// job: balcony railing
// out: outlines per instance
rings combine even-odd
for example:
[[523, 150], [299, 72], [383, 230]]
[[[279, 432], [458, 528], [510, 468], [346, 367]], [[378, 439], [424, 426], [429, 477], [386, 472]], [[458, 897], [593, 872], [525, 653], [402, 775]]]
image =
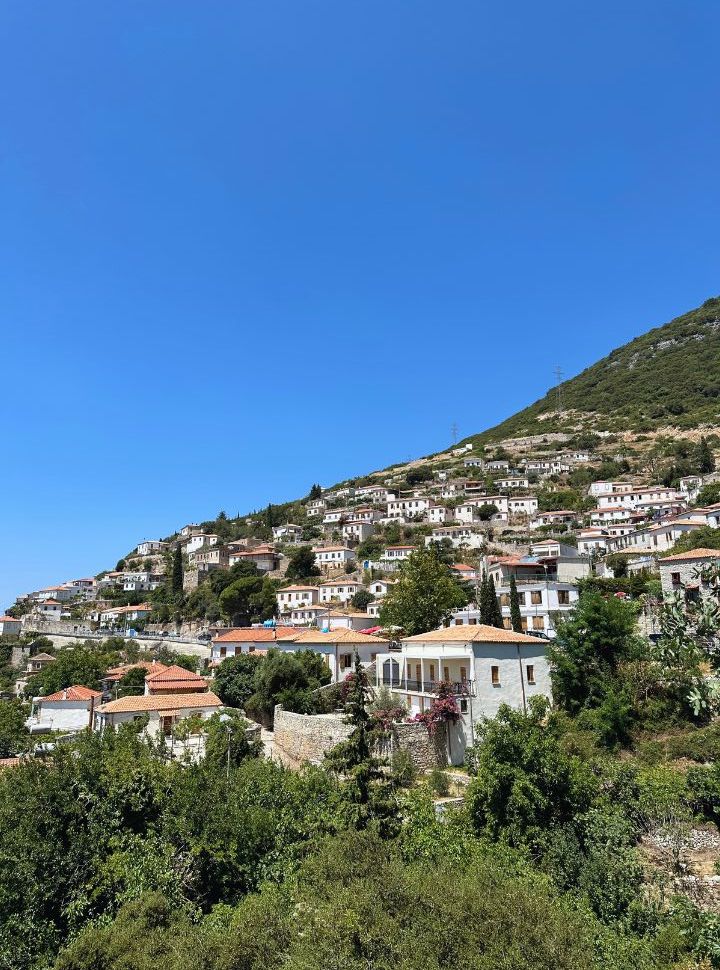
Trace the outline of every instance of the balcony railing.
[[452, 693], [457, 696], [474, 696], [474, 689], [471, 681], [456, 681], [446, 682], [426, 679], [428, 680], [422, 681], [410, 678], [406, 679], [384, 675], [381, 680], [382, 685], [392, 688], [416, 693], [437, 694], [442, 683], [447, 684], [452, 689]]

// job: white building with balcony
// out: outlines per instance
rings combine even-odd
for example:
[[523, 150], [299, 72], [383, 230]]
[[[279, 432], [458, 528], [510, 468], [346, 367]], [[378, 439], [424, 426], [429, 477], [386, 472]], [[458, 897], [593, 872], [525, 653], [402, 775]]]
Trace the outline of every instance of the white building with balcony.
[[535, 696], [551, 697], [550, 673], [547, 658], [547, 642], [542, 639], [493, 627], [477, 625], [454, 625], [401, 640], [399, 652], [379, 653], [376, 658], [376, 683], [390, 688], [409, 705], [412, 716], [430, 708], [437, 696], [440, 682], [448, 683], [456, 697], [460, 713], [460, 721], [448, 731], [448, 756], [451, 764], [462, 764], [466, 748], [474, 743], [476, 727], [482, 718], [495, 716], [503, 703], [520, 710], [526, 710], [530, 699]]

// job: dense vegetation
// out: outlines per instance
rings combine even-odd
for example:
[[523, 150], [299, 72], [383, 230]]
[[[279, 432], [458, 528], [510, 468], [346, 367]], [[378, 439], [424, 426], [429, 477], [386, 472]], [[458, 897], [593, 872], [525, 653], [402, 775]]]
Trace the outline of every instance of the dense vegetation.
[[[562, 409], [591, 416], [595, 428], [613, 431], [627, 429], [641, 431], [663, 426], [693, 427], [702, 423], [717, 424], [720, 416], [720, 296], [706, 301], [702, 306], [644, 334], [616, 350], [561, 386]], [[549, 425], [539, 417], [557, 412], [557, 389], [553, 388], [541, 399], [497, 426], [469, 440], [481, 443], [524, 434], [540, 434], [561, 429]]]

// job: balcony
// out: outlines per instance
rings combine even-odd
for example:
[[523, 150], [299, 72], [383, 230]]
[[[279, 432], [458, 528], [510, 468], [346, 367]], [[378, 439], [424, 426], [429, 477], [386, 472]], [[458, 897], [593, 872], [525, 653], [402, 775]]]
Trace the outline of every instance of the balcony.
[[[407, 680], [383, 676], [380, 683], [388, 688], [416, 693], [438, 694], [441, 681], [435, 681], [429, 680], [421, 681], [409, 678]], [[472, 681], [449, 681], [448, 683], [454, 695], [462, 697], [475, 695]]]

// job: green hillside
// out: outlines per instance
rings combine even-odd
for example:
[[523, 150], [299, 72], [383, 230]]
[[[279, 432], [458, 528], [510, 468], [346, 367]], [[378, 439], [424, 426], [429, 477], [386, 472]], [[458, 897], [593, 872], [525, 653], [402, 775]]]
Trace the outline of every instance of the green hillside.
[[[694, 427], [700, 424], [720, 424], [720, 296], [708, 300], [700, 307], [644, 334], [618, 349], [560, 386], [562, 408], [564, 425], [575, 424], [598, 430], [623, 431], [647, 431], [661, 426]], [[496, 426], [465, 440], [484, 442], [515, 436], [563, 430], [558, 424], [558, 397], [556, 388], [552, 388], [543, 398]]]

